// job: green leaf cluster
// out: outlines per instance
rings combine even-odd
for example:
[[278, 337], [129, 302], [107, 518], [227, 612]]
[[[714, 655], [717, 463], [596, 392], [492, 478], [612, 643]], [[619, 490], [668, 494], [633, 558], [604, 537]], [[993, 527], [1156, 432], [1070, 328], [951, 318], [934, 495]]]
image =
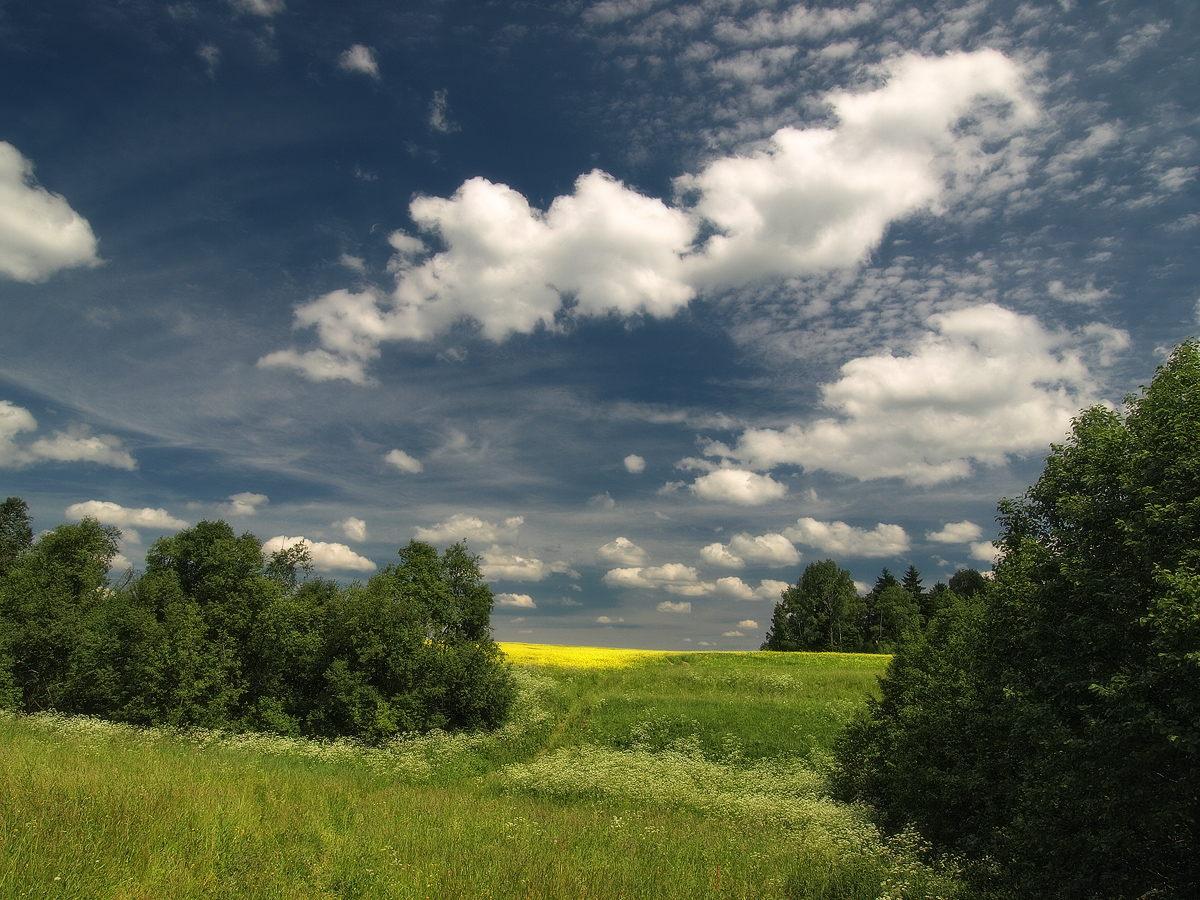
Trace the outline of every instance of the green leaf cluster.
[[312, 568], [303, 544], [265, 556], [254, 534], [237, 535], [225, 521], [205, 521], [155, 543], [148, 553], [146, 572], [114, 584], [107, 578], [120, 533], [91, 519], [60, 526], [33, 542], [26, 505], [12, 497], [0, 511], [0, 706], [27, 712], [47, 710], [92, 715], [140, 725], [196, 726], [381, 741], [403, 732], [498, 726], [506, 717], [516, 694], [513, 679], [490, 635], [491, 591], [482, 580], [477, 560], [460, 544], [440, 553], [428, 544], [413, 542], [399, 551], [400, 560], [361, 584], [304, 578]]
[[868, 713], [848, 729], [839, 748], [838, 790], [842, 797], [872, 802], [890, 828], [913, 823], [936, 845], [974, 861], [980, 878], [1016, 896], [1078, 898], [1193, 897], [1200, 887], [1200, 592], [1200, 347], [1190, 341], [1178, 347], [1140, 396], [1128, 398], [1123, 415], [1099, 405], [1079, 415], [1065, 444], [1054, 446], [1040, 478], [1023, 496], [1000, 502], [1002, 533], [994, 582], [968, 600], [954, 594], [924, 632], [911, 631], [900, 645]]

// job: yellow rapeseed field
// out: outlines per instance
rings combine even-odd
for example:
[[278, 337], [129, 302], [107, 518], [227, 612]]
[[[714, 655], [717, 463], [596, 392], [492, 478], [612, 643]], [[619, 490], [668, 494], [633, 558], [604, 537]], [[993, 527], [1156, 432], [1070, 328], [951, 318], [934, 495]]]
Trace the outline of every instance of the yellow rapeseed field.
[[623, 668], [670, 655], [667, 651], [568, 646], [511, 642], [497, 642], [500, 648], [513, 663], [578, 668]]

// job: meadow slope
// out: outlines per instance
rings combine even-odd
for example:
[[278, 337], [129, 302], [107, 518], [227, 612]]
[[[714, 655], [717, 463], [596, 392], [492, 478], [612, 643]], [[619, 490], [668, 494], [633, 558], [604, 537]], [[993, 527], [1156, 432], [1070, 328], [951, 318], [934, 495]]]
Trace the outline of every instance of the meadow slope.
[[883, 840], [862, 811], [827, 799], [824, 772], [832, 739], [875, 685], [887, 658], [846, 654], [666, 653], [504, 644], [521, 686], [517, 715], [497, 733], [424, 735], [378, 747], [199, 731], [171, 733], [54, 716], [0, 717], [0, 897], [173, 898], [814, 898], [951, 897], [962, 892], [953, 876], [922, 864], [912, 839]]

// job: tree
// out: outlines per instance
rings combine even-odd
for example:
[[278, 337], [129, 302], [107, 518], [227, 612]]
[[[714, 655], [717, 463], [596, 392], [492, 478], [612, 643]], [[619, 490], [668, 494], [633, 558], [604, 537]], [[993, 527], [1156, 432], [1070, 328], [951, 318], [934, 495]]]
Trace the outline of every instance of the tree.
[[462, 545], [454, 545], [441, 556], [430, 544], [414, 541], [399, 550], [400, 562], [375, 574], [366, 585], [348, 588], [329, 618], [323, 692], [307, 717], [307, 727], [317, 734], [351, 734], [369, 741], [385, 740], [400, 732], [458, 728], [493, 727], [505, 719], [516, 695], [512, 675], [490, 636], [491, 590], [482, 582], [478, 562]]
[[849, 572], [839, 568], [831, 558], [807, 566], [797, 583], [782, 592], [780, 603], [776, 604], [771, 625], [761, 649], [786, 651], [805, 650], [857, 650], [861, 639], [860, 624], [863, 618], [864, 606]]
[[987, 585], [987, 580], [984, 575], [975, 569], [966, 568], [959, 570], [950, 578], [948, 588], [961, 596], [971, 596], [984, 590]]
[[27, 504], [21, 498], [9, 497], [0, 506], [0, 579], [32, 545], [33, 539], [32, 526]]
[[915, 566], [910, 564], [903, 577], [901, 585], [919, 604], [924, 596], [921, 576]]
[[19, 556], [0, 579], [0, 619], [8, 635], [0, 654], [8, 657], [11, 675], [1, 687], [10, 702], [27, 712], [43, 710], [73, 711], [97, 691], [97, 673], [82, 665], [83, 653], [98, 642], [91, 619], [106, 597], [108, 569], [116, 552], [120, 532], [89, 517], [76, 524], [65, 524], [43, 535]]
[[1000, 502], [1002, 532], [994, 582], [940, 612], [926, 635], [902, 642], [867, 716], [849, 728], [839, 748], [838, 792], [845, 797], [871, 801], [891, 827], [912, 822], [941, 847], [994, 866], [1003, 887], [1019, 895], [1064, 898], [1191, 897], [1200, 889], [1200, 834], [1200, 461], [1200, 349], [1193, 340], [1178, 347], [1140, 397], [1127, 398], [1124, 415], [1097, 406], [1077, 416], [1067, 442], [1053, 446], [1040, 479], [1022, 496]]

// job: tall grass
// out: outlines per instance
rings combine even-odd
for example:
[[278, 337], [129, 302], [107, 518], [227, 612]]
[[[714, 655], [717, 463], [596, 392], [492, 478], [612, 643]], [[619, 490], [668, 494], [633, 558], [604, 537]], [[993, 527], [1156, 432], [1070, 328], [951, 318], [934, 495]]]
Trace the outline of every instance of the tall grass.
[[[808, 898], [947, 897], [958, 891], [953, 879], [924, 865], [911, 845], [883, 841], [861, 811], [828, 800], [817, 761], [826, 742], [768, 722], [781, 710], [809, 716], [799, 721], [839, 720], [882, 666], [850, 658], [740, 654], [654, 655], [611, 661], [578, 658], [517, 665], [522, 698], [515, 722], [493, 734], [423, 736], [378, 747], [210, 732], [173, 733], [56, 717], [0, 717], [0, 897], [157, 898], [225, 897], [236, 898], [672, 898], [677, 897]], [[755, 720], [769, 737], [749, 740]], [[727, 715], [739, 701], [755, 714]]]

